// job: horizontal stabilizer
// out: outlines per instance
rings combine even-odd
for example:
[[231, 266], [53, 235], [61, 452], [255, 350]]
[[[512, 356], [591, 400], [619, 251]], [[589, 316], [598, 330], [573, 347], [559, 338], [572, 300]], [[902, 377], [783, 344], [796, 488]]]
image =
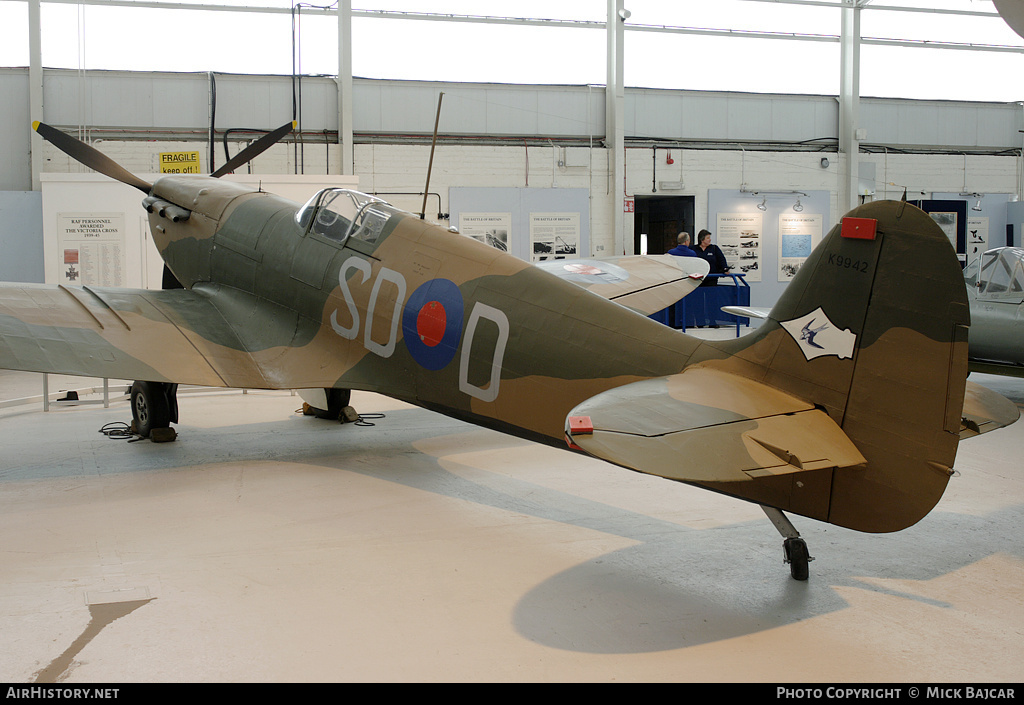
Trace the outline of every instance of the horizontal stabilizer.
[[765, 308], [741, 306], [730, 305], [721, 307], [721, 310], [725, 313], [744, 318], [764, 319], [768, 318], [771, 309]]
[[968, 438], [995, 430], [1014, 423], [1019, 417], [1020, 413], [1018, 407], [1012, 402], [1001, 395], [980, 385], [967, 381], [960, 433], [960, 439]]
[[685, 482], [741, 482], [760, 477], [859, 465], [866, 461], [856, 447], [827, 414], [790, 395], [749, 379], [705, 368], [691, 368], [678, 375], [633, 383], [600, 394], [575, 407], [567, 422], [567, 440], [592, 456], [639, 471]]
[[650, 315], [675, 303], [697, 288], [709, 270], [708, 262], [696, 257], [678, 257], [671, 255], [629, 256], [601, 259], [552, 260], [539, 263], [538, 267], [604, 298], [613, 301], [645, 315]]

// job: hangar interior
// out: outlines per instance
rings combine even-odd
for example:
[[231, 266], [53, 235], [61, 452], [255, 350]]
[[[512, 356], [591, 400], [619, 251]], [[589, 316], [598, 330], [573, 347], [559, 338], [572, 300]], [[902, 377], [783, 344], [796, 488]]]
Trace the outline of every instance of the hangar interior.
[[[913, 25], [935, 17], [955, 23], [984, 22], [985, 32], [1003, 23], [991, 8], [917, 2], [918, 7], [818, 2], [798, 10], [828, 13], [832, 34], [825, 35], [750, 28], [747, 38], [708, 37], [699, 27], [654, 24], [661, 16], [640, 4], [633, 15], [620, 3], [586, 10], [585, 19], [545, 19], [416, 13], [401, 5], [362, 11], [344, 2], [327, 10], [306, 7], [300, 19], [307, 35], [291, 32], [293, 56], [337, 54], [334, 66], [349, 70], [333, 75], [308, 75], [293, 61], [290, 75], [44, 67], [41, 42], [28, 52], [29, 66], [0, 69], [7, 102], [2, 126], [0, 196], [18, 216], [0, 223], [0, 241], [11, 255], [0, 262], [0, 280], [53, 281], [37, 242], [56, 216], [33, 204], [43, 191], [87, 190], [80, 198], [93, 203], [99, 195], [82, 186], [48, 186], [42, 174], [75, 174], [86, 170], [26, 128], [37, 119], [82, 135], [135, 174], [160, 174], [162, 154], [196, 153], [200, 173], [209, 173], [263, 132], [295, 118], [298, 131], [248, 165], [247, 174], [297, 176], [315, 185], [315, 176], [357, 176], [359, 189], [448, 226], [465, 229], [463, 213], [485, 207], [478, 198], [453, 211], [455, 192], [468, 187], [490, 190], [489, 211], [515, 214], [523, 190], [563, 195], [573, 188], [587, 191], [587, 207], [574, 209], [581, 221], [580, 252], [599, 257], [637, 252], [650, 240], [650, 253], [665, 251], [661, 232], [647, 233], [646, 212], [685, 203], [684, 227], [717, 231], [720, 216], [749, 213], [763, 230], [766, 245], [746, 275], [756, 305], [771, 306], [786, 286], [779, 216], [819, 214], [824, 229], [859, 202], [906, 196], [910, 201], [963, 201], [967, 217], [982, 223], [987, 245], [1020, 244], [1021, 133], [1024, 123], [1019, 101], [956, 100], [979, 78], [976, 59], [1015, 66], [1022, 49], [1013, 45], [916, 39]], [[374, 23], [389, 27], [413, 24], [414, 39], [465, 28], [494, 27], [522, 33], [537, 26], [565, 37], [604, 38], [605, 85], [517, 84], [364, 78], [352, 74], [353, 49]], [[812, 62], [825, 53], [836, 94], [808, 93], [808, 64], [798, 64], [792, 78], [795, 93], [645, 88], [646, 65], [629, 57], [655, 41], [692, 42], [715, 39], [729, 53], [796, 47]], [[903, 64], [884, 63], [882, 71], [901, 77], [888, 97], [861, 96], [861, 57], [902, 58]], [[935, 55], [952, 56], [958, 73], [936, 81], [930, 99], [903, 97], [940, 67]], [[146, 268], [143, 233], [131, 233], [129, 271]], [[60, 37], [80, 42], [83, 57], [94, 51], [86, 30], [104, 20], [101, 16]], [[31, 35], [55, 29], [30, 12], [24, 22]], [[530, 232], [516, 223], [511, 243], [526, 252]], [[229, 8], [199, 16], [229, 14], [243, 20], [262, 11]], [[81, 4], [83, 13], [116, 9], [98, 0]], [[749, 14], [768, 3], [745, 0], [733, 4]], [[324, 34], [335, 40], [332, 51], [314, 51]], [[282, 23], [297, 12], [285, 4], [275, 8]], [[60, 3], [19, 3], [46, 11]], [[898, 19], [911, 27], [885, 25]]]
[[[894, 535], [863, 535], [804, 518], [797, 522], [816, 558], [807, 583], [789, 580], [775, 531], [758, 506], [522, 441], [366, 392], [352, 399], [367, 424], [339, 426], [294, 413], [301, 402], [288, 392], [198, 390], [182, 397], [177, 443], [124, 443], [96, 431], [129, 415], [124, 401], [39, 408], [40, 375], [0, 370], [0, 475], [5, 563], [0, 612], [3, 681], [17, 682], [296, 681], [707, 681], [1020, 682], [1024, 562], [1020, 535], [1024, 490], [1016, 459], [1024, 449], [1020, 423], [961, 445], [954, 480], [938, 508], [913, 528]], [[964, 266], [988, 248], [1023, 245], [1022, 102], [860, 95], [860, 55], [873, 49], [970, 55], [1016, 67], [1024, 44], [865, 36], [861, 15], [1001, 22], [990, 3], [735, 1], [744, 10], [776, 5], [833, 13], [835, 31], [829, 35], [771, 30], [660, 24], [649, 3], [588, 3], [589, 19], [448, 14], [402, 2], [364, 10], [345, 0], [327, 8], [301, 7], [309, 30], [319, 21], [335, 39], [337, 73], [140, 70], [46, 65], [46, 2], [28, 0], [23, 6], [28, 61], [1, 67], [0, 281], [161, 288], [161, 266], [136, 191], [89, 171], [29, 129], [37, 119], [83, 139], [135, 174], [153, 180], [183, 159], [209, 174], [265, 132], [294, 119], [298, 129], [230, 177], [302, 201], [324, 186], [349, 186], [468, 235], [504, 233], [503, 248], [526, 260], [541, 261], [538, 214], [567, 216], [573, 255], [596, 258], [667, 250], [676, 231], [710, 229], [719, 245], [737, 217], [761, 239], [744, 272], [752, 305], [770, 307], [781, 297], [802, 254], [785, 251], [783, 235], [792, 227], [816, 241], [846, 212], [861, 203], [905, 197], [939, 214], [955, 213], [949, 236]], [[411, 24], [431, 39], [393, 49], [412, 64], [437, 41], [435, 28], [532, 27], [598, 36], [600, 77], [591, 83], [524, 83], [361, 77], [351, 67], [360, 23]], [[628, 49], [651, 36], [685, 42], [710, 35], [724, 42], [827, 46], [838, 91], [804, 93], [793, 70], [793, 92], [651, 87], [627, 79]], [[76, 217], [93, 215], [112, 223], [116, 262], [89, 281], [68, 280], [65, 253]], [[147, 2], [150, 9], [296, 18], [296, 5], [255, 8]], [[971, 374], [1021, 407], [1024, 390], [1020, 378]], [[54, 377], [50, 390], [93, 388], [94, 381]], [[108, 10], [117, 2], [86, 0], [78, 13]], [[911, 83], [929, 69], [893, 67]], [[979, 80], [966, 68], [947, 83]], [[734, 330], [697, 332], [723, 338]]]

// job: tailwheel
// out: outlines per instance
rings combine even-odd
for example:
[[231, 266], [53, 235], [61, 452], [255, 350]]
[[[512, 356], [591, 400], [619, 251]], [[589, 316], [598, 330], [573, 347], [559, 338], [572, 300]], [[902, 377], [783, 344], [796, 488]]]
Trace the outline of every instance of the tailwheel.
[[169, 429], [170, 423], [177, 421], [176, 384], [142, 381], [135, 381], [132, 385], [130, 394], [134, 431], [143, 437], [149, 437], [155, 440], [173, 440], [176, 435], [174, 431]]
[[809, 554], [806, 542], [801, 538], [799, 533], [783, 512], [776, 508], [761, 505], [766, 514], [776, 528], [784, 538], [784, 562], [789, 564], [792, 578], [799, 581], [806, 581], [809, 576], [809, 562], [815, 560]]

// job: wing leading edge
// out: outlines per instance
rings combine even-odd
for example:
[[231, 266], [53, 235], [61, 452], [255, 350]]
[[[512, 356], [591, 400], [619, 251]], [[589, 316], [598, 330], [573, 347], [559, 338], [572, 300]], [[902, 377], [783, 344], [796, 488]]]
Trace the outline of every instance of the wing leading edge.
[[[227, 321], [209, 298], [194, 290], [140, 290], [38, 285], [7, 285], [0, 287], [0, 368], [38, 372], [190, 384], [221, 387], [263, 387], [268, 386], [257, 364], [238, 341]], [[198, 320], [206, 330], [218, 330], [218, 342], [213, 342], [194, 331]]]

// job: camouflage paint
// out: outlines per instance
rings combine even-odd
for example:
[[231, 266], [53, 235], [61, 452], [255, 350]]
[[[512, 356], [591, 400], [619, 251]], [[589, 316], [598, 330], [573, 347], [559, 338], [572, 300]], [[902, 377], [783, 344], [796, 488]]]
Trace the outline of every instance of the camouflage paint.
[[627, 428], [575, 437], [592, 454], [618, 464], [859, 530], [892, 531], [913, 523], [933, 507], [945, 487], [956, 452], [965, 389], [967, 308], [959, 267], [947, 240], [926, 215], [906, 204], [876, 202], [850, 215], [878, 223], [873, 239], [850, 239], [835, 227], [789, 286], [763, 327], [738, 341], [699, 341], [521, 260], [380, 203], [374, 207], [387, 218], [375, 241], [329, 239], [298, 225], [294, 202], [208, 177], [172, 176], [155, 182], [150, 199], [178, 207], [149, 215], [154, 238], [165, 261], [187, 290], [154, 292], [0, 287], [0, 365], [9, 368], [252, 388], [338, 387], [375, 391], [505, 432], [554, 445], [564, 444], [567, 418], [579, 407]]

